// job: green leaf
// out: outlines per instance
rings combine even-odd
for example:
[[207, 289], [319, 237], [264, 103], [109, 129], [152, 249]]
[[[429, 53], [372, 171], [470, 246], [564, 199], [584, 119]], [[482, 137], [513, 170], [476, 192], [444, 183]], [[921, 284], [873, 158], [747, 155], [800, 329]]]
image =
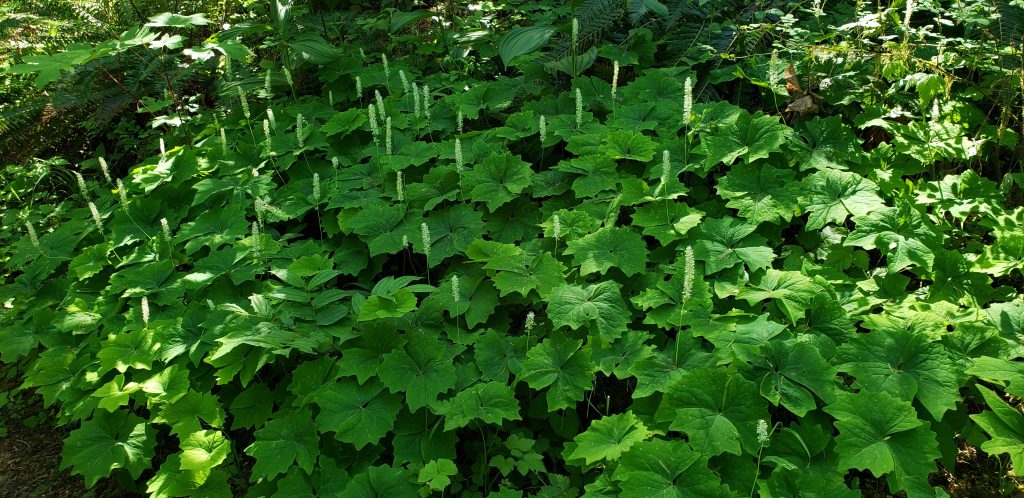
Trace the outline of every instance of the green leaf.
[[86, 485], [91, 487], [101, 478], [108, 476], [116, 469], [127, 469], [134, 479], [138, 479], [144, 470], [149, 468], [155, 445], [155, 431], [141, 418], [125, 410], [114, 412], [96, 411], [91, 419], [82, 422], [81, 427], [72, 431], [65, 441], [62, 456], [61, 468], [72, 468], [73, 473], [82, 475], [85, 479]]
[[720, 126], [717, 133], [703, 136], [699, 149], [705, 157], [705, 168], [709, 169], [719, 163], [730, 165], [740, 157], [747, 165], [758, 159], [767, 158], [770, 153], [779, 151], [789, 128], [781, 123], [777, 116], [758, 114], [752, 115], [744, 111], [738, 117], [734, 126]]
[[402, 409], [401, 397], [387, 393], [384, 385], [376, 381], [360, 385], [352, 378], [345, 378], [329, 385], [325, 391], [313, 401], [320, 407], [320, 412], [316, 419], [316, 425], [319, 432], [334, 431], [336, 439], [351, 444], [360, 449], [369, 444], [377, 444], [386, 434], [392, 430], [398, 413]]
[[587, 465], [603, 459], [614, 461], [636, 444], [648, 438], [651, 434], [640, 420], [631, 412], [607, 416], [592, 422], [589, 428], [575, 437], [576, 448], [568, 459], [584, 459]]
[[744, 299], [751, 304], [770, 299], [774, 300], [788, 320], [793, 324], [803, 319], [806, 311], [810, 307], [812, 302], [821, 289], [811, 278], [798, 271], [782, 271], [769, 269], [756, 285], [750, 285], [740, 290], [737, 298]]
[[766, 247], [767, 239], [754, 233], [757, 227], [734, 218], [707, 218], [700, 224], [700, 237], [693, 246], [695, 259], [705, 262], [705, 271], [709, 275], [744, 262], [751, 271], [770, 267], [775, 255], [771, 248]]
[[574, 256], [574, 264], [580, 265], [580, 275], [586, 275], [597, 272], [604, 274], [612, 267], [620, 269], [627, 277], [644, 271], [646, 264], [647, 249], [642, 237], [633, 230], [623, 227], [603, 227], [596, 232], [568, 242], [568, 248], [563, 252]]
[[519, 405], [512, 390], [505, 383], [493, 382], [476, 384], [460, 392], [452, 399], [445, 415], [445, 424], [444, 429], [447, 431], [467, 426], [474, 420], [479, 420], [487, 424], [499, 424], [504, 420], [521, 420], [519, 413]]
[[385, 355], [378, 374], [383, 384], [393, 393], [404, 392], [408, 409], [413, 412], [424, 406], [433, 406], [437, 400], [437, 396], [456, 386], [457, 379], [456, 372], [447, 348], [434, 338], [424, 334], [405, 335], [408, 341], [403, 349], [395, 350]]
[[[429, 227], [431, 239], [431, 252], [428, 258], [429, 265], [434, 266], [446, 259], [456, 254], [464, 252], [474, 240], [480, 239], [485, 232], [481, 214], [468, 205], [460, 204], [452, 207], [431, 213], [427, 221]], [[417, 251], [423, 253], [423, 244], [421, 234], [417, 233], [409, 237]]]
[[599, 149], [600, 153], [609, 158], [618, 160], [626, 159], [644, 162], [652, 160], [655, 154], [655, 143], [651, 138], [639, 132], [626, 130], [614, 130], [603, 136], [603, 144]]
[[489, 211], [493, 212], [499, 207], [513, 199], [530, 185], [530, 180], [533, 173], [529, 164], [522, 160], [517, 156], [507, 153], [496, 153], [491, 155], [471, 170], [464, 174], [464, 184], [472, 200], [485, 203]]
[[285, 474], [294, 463], [308, 474], [312, 474], [319, 452], [319, 437], [309, 409], [301, 409], [287, 409], [276, 413], [274, 417], [255, 433], [255, 440], [244, 452], [256, 459], [250, 480], [254, 482], [261, 478], [272, 479], [279, 474]]
[[897, 272], [911, 266], [931, 267], [934, 260], [934, 248], [942, 248], [942, 238], [935, 233], [930, 221], [913, 207], [903, 206], [899, 208], [884, 208], [876, 210], [864, 216], [855, 216], [856, 229], [844, 240], [844, 245], [872, 249], [876, 248], [886, 255], [889, 272]]
[[858, 164], [860, 154], [858, 141], [849, 126], [842, 123], [842, 117], [837, 115], [826, 118], [817, 117], [802, 124], [802, 131], [808, 143], [801, 143], [798, 149], [801, 170], [814, 169], [824, 171], [846, 170], [850, 164]]
[[354, 476], [345, 488], [337, 496], [356, 498], [421, 498], [417, 486], [413, 483], [414, 476], [412, 471], [399, 467], [385, 466], [373, 466], [368, 468], [363, 472]]
[[433, 490], [437, 491], [441, 491], [448, 487], [451, 483], [451, 477], [458, 475], [458, 468], [452, 460], [446, 459], [430, 460], [420, 471], [417, 479], [419, 483], [425, 484]]
[[181, 470], [202, 472], [210, 470], [222, 463], [231, 452], [231, 444], [220, 431], [205, 430], [193, 433], [181, 442]]
[[799, 213], [798, 199], [800, 194], [795, 185], [795, 175], [792, 171], [779, 169], [767, 165], [755, 166], [748, 164], [732, 166], [726, 176], [719, 180], [717, 188], [719, 196], [729, 200], [725, 206], [739, 210], [738, 214], [754, 225], [764, 222], [777, 223], [783, 221], [789, 222], [795, 214]]
[[519, 376], [518, 381], [524, 381], [532, 388], [536, 390], [547, 388], [547, 402], [549, 411], [573, 407], [578, 402], [582, 400], [585, 391], [591, 388], [594, 381], [594, 365], [590, 359], [590, 348], [581, 347], [584, 341], [570, 339], [561, 335], [554, 335], [527, 351], [527, 358], [521, 365], [522, 372]]
[[858, 334], [854, 340], [847, 342], [840, 347], [836, 359], [841, 362], [839, 369], [855, 377], [855, 386], [874, 392], [886, 392], [907, 402], [917, 398], [935, 420], [941, 420], [946, 411], [955, 409], [960, 400], [957, 368], [941, 343], [930, 341], [927, 335], [911, 331], [904, 327], [876, 330], [866, 334]]
[[432, 16], [433, 14], [428, 10], [420, 9], [415, 11], [405, 12], [393, 12], [391, 16], [390, 33], [394, 34], [410, 23], [419, 21]]
[[885, 208], [884, 202], [877, 194], [878, 188], [874, 183], [858, 174], [828, 169], [811, 174], [801, 182], [801, 204], [810, 213], [806, 226], [808, 230], [820, 229], [829, 223], [843, 224], [848, 216], [863, 217], [878, 209]]
[[556, 329], [563, 326], [567, 326], [575, 330], [585, 326], [589, 327], [591, 322], [599, 336], [608, 341], [614, 340], [627, 330], [629, 319], [629, 311], [620, 293], [620, 285], [612, 281], [603, 281], [593, 285], [584, 286], [568, 285], [555, 288], [548, 297], [548, 315]]
[[637, 444], [628, 452], [623, 455], [612, 476], [614, 480], [619, 482], [620, 498], [667, 498], [699, 496], [704, 497], [724, 497], [733, 495], [721, 484], [719, 479], [708, 467], [708, 459], [692, 449], [680, 439], [668, 440], [655, 439]]
[[508, 66], [515, 57], [531, 53], [542, 47], [547, 42], [551, 35], [555, 32], [555, 28], [551, 26], [529, 26], [514, 28], [504, 35], [498, 44], [498, 54], [504, 64]]
[[914, 409], [909, 402], [899, 400], [884, 392], [862, 391], [856, 394], [842, 394], [836, 402], [825, 407], [825, 411], [836, 418], [835, 426], [839, 431], [836, 442], [840, 468], [850, 468], [869, 471], [877, 477], [887, 475], [892, 493], [904, 490], [911, 494], [931, 495], [931, 488], [928, 483], [928, 475], [936, 470], [934, 462], [940, 455], [934, 434], [927, 423], [916, 418]]
[[320, 127], [320, 131], [327, 136], [341, 135], [343, 136], [362, 127], [363, 123], [367, 122], [367, 115], [364, 109], [354, 108], [341, 112], [335, 113]]
[[684, 374], [681, 379], [668, 387], [656, 414], [657, 421], [671, 421], [671, 429], [683, 432], [687, 435], [691, 446], [701, 455], [718, 455], [724, 452], [741, 455], [744, 450], [755, 455], [759, 447], [755, 429], [759, 420], [769, 418], [757, 386], [737, 374], [724, 369], [700, 369]]
[[1015, 473], [1024, 468], [1024, 416], [1019, 409], [1008, 404], [995, 392], [978, 384], [978, 389], [990, 410], [969, 416], [992, 438], [981, 444], [981, 449], [990, 454], [1009, 454]]
[[667, 200], [660, 200], [653, 202], [647, 203], [637, 208], [632, 217], [633, 224], [642, 227], [643, 235], [653, 236], [660, 243], [664, 246], [680, 239], [692, 229], [698, 226], [704, 215], [702, 211], [690, 208], [684, 203]]

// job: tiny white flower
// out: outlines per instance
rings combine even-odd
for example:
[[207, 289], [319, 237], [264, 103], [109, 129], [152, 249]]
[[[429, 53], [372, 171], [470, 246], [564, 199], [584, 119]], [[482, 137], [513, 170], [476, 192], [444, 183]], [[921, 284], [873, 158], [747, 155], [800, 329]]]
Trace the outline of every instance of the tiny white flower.
[[269, 122], [271, 129], [277, 131], [278, 127], [275, 114], [272, 108], [267, 108], [267, 118]]
[[214, 303], [211, 299], [207, 299], [206, 302], [207, 305], [210, 310], [212, 311], [216, 309], [216, 305]]
[[289, 87], [293, 87], [294, 85], [292, 74], [288, 68], [283, 68], [283, 72], [287, 83]]
[[539, 118], [539, 135], [540, 141], [542, 145], [546, 138], [546, 118], [543, 114]]
[[108, 182], [112, 182], [112, 180], [106, 160], [102, 157], [99, 157], [98, 159], [101, 170], [105, 178]]
[[770, 437], [769, 431], [769, 427], [767, 421], [763, 419], [759, 419], [756, 426], [756, 432], [758, 441], [762, 446], [766, 445], [769, 441]]
[[313, 177], [313, 181], [312, 194], [314, 201], [314, 203], [319, 204], [320, 200], [321, 192], [320, 177], [318, 173], [314, 173]]
[[386, 155], [390, 157], [393, 151], [392, 134], [392, 121], [390, 116], [386, 118], [385, 125], [385, 145]]
[[431, 116], [430, 115], [430, 106], [431, 98], [429, 89], [428, 85], [424, 84], [422, 88], [423, 96], [423, 110], [425, 118], [429, 121]]
[[453, 300], [455, 304], [459, 303], [461, 299], [460, 284], [458, 275], [453, 274], [451, 278], [452, 292]]
[[552, 217], [552, 228], [553, 234], [556, 240], [560, 237], [561, 231], [560, 219], [557, 214]]
[[298, 146], [300, 149], [304, 148], [304, 120], [303, 116], [300, 112], [296, 117], [296, 135]]
[[459, 174], [461, 174], [463, 170], [463, 153], [461, 141], [459, 138], [456, 138], [455, 143], [455, 149], [454, 153], [455, 155], [456, 169]]
[[388, 59], [386, 55], [382, 53], [381, 55], [384, 74], [385, 74], [385, 78], [389, 80], [390, 74], [390, 69]]
[[583, 117], [583, 106], [581, 90], [578, 87], [575, 91], [575, 99], [576, 109], [575, 118], [577, 130], [581, 126]]
[[41, 251], [41, 246], [35, 230], [31, 222], [26, 222], [26, 226], [28, 234], [30, 241], [34, 248]]
[[258, 222], [254, 221], [251, 225], [251, 228], [253, 240], [252, 245], [254, 257], [257, 259], [259, 259], [261, 255], [261, 240], [260, 227]]
[[102, 232], [103, 230], [102, 218], [96, 206], [93, 202], [89, 202], [88, 206], [95, 224], [98, 230]]
[[160, 222], [162, 230], [164, 237], [167, 242], [172, 242], [172, 236], [171, 229], [168, 222], [167, 218], [161, 218]]
[[460, 108], [457, 113], [457, 132], [460, 134], [464, 133], [464, 118], [463, 113]]
[[684, 274], [683, 287], [681, 297], [681, 305], [685, 306], [688, 300], [691, 298], [695, 275], [695, 261], [694, 252], [692, 246], [687, 246], [684, 253]]
[[268, 97], [272, 96], [272, 77], [271, 70], [267, 69], [265, 76], [265, 83], [264, 81], [265, 88], [265, 92], [268, 96]]
[[227, 143], [225, 130], [222, 126], [219, 130], [220, 139], [222, 148], [222, 152], [225, 156], [228, 151], [227, 147]]
[[370, 125], [371, 133], [374, 143], [379, 145], [379, 126], [376, 117], [377, 116], [374, 103], [370, 103], [368, 106], [369, 123]]
[[76, 176], [77, 184], [83, 197], [88, 197], [88, 188], [85, 181], [84, 177], [82, 176], [80, 172], [75, 171], [72, 173]]
[[611, 97], [613, 104], [616, 98], [618, 82], [620, 68], [618, 60], [615, 60], [613, 66], [613, 73], [611, 85]]
[[397, 198], [400, 202], [404, 202], [405, 198], [404, 197], [403, 172], [399, 171], [398, 170], [396, 178], [396, 186]]
[[683, 115], [683, 120], [684, 126], [688, 126], [692, 118], [693, 90], [692, 82], [691, 78], [687, 77], [684, 82], [684, 92]]
[[142, 318], [144, 325], [148, 326], [149, 321], [150, 317], [150, 311], [149, 306], [148, 297], [144, 296], [141, 299], [141, 312]]
[[572, 21], [571, 38], [572, 36], [572, 47], [575, 52], [577, 48], [579, 33], [579, 19], [574, 17]]
[[412, 90], [413, 97], [414, 111], [414, 116], [418, 118], [420, 115], [420, 95], [419, 88], [416, 83], [417, 82], [412, 82], [411, 86]]
[[356, 76], [355, 83], [356, 87], [357, 97], [361, 97], [361, 96], [363, 92], [363, 84], [360, 76]]
[[409, 83], [408, 79], [404, 70], [400, 70], [399, 73], [400, 79], [402, 84], [403, 92], [407, 94], [409, 93], [410, 89]]
[[378, 110], [380, 120], [383, 121], [386, 117], [386, 112], [383, 99], [381, 94], [379, 90], [375, 90], [375, 97], [377, 105], [377, 112]]
[[122, 205], [122, 207], [126, 207], [128, 203], [127, 193], [124, 185], [120, 177], [116, 182], [120, 202]]
[[526, 316], [524, 328], [529, 335], [535, 325], [535, 313], [531, 310]]
[[159, 147], [161, 155], [162, 156], [166, 155], [166, 147], [165, 142], [163, 138], [159, 138]]
[[243, 113], [246, 119], [250, 119], [250, 110], [245, 93], [241, 86], [236, 87], [240, 101]]
[[429, 259], [432, 239], [428, 225], [424, 222], [425, 223], [421, 223], [421, 234], [423, 246], [423, 252], [425, 256]]

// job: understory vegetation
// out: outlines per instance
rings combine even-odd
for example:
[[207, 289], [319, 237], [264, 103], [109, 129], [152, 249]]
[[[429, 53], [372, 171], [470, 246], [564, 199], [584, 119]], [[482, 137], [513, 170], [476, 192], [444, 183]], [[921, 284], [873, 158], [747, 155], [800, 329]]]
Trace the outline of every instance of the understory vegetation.
[[1024, 174], [1020, 133], [1024, 129], [1023, 8], [1016, 2], [866, 2], [587, 0], [581, 2], [161, 1], [109, 2], [15, 0], [0, 8], [0, 202], [0, 351], [3, 407], [9, 396], [40, 395], [32, 423], [65, 428], [59, 466], [94, 487], [153, 497], [720, 497], [993, 496], [1018, 494], [1024, 461]]

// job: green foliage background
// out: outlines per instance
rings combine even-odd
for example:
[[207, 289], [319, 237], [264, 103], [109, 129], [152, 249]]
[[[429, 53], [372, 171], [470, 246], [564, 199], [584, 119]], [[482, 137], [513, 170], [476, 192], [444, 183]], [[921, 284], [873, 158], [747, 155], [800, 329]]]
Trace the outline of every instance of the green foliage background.
[[[89, 10], [87, 3], [13, 3], [6, 33], [52, 22], [51, 36], [6, 52], [1, 123], [7, 126], [0, 253], [0, 354], [70, 429], [62, 462], [91, 486], [109, 476], [148, 496], [855, 496], [869, 492], [944, 497], [961, 448], [978, 447], [1011, 474], [1024, 467], [1024, 335], [1021, 125], [1020, 7], [1011, 2], [901, 5], [633, 1], [588, 1], [572, 5], [381, 5], [329, 2], [177, 5], [138, 2], [151, 11]], [[61, 137], [22, 140], [52, 127], [46, 109], [67, 111]], [[103, 27], [80, 37], [64, 35], [70, 13]], [[999, 492], [1011, 493], [1016, 481], [1007, 474]]]

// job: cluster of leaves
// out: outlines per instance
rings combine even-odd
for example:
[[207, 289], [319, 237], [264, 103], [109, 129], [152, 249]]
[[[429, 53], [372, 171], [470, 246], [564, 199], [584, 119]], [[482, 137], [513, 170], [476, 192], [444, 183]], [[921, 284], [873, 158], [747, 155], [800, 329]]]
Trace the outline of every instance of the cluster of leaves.
[[[992, 128], [970, 100], [937, 90], [930, 75], [892, 69], [878, 81], [904, 84], [898, 96], [865, 103], [858, 113], [834, 112], [788, 118], [710, 98], [688, 107], [687, 83], [709, 78], [692, 68], [641, 66], [656, 59], [653, 44], [633, 47], [618, 88], [596, 76], [580, 75], [565, 89], [536, 82], [541, 63], [519, 75], [459, 82], [420, 70], [412, 59], [394, 60], [301, 33], [290, 33], [284, 60], [318, 82], [316, 95], [297, 91], [298, 71], [261, 73], [248, 51], [217, 43], [186, 50], [238, 54], [250, 67], [223, 73], [221, 107], [196, 112], [123, 179], [90, 174], [69, 199], [3, 219], [19, 236], [5, 249], [7, 282], [0, 290], [0, 359], [25, 364], [24, 387], [36, 389], [73, 429], [65, 443], [64, 464], [92, 484], [117, 472], [152, 497], [227, 496], [243, 491], [251, 496], [737, 496], [855, 495], [868, 479], [913, 497], [941, 495], [929, 476], [952, 467], [963, 439], [1024, 469], [1024, 414], [1011, 402], [1024, 393], [1024, 308], [1019, 275], [1024, 263], [1024, 210], [1005, 202], [1007, 189], [970, 169], [927, 177], [923, 171], [996, 153], [1013, 132], [967, 134]], [[762, 56], [732, 67], [770, 100], [786, 93], [777, 62]], [[168, 14], [144, 35], [164, 40], [202, 18]], [[866, 151], [864, 137], [880, 130], [892, 137]], [[906, 99], [922, 102], [920, 113], [891, 111]], [[286, 9], [266, 29], [284, 31]], [[796, 67], [809, 74], [822, 62], [808, 59]], [[836, 89], [863, 76], [835, 77]]]

